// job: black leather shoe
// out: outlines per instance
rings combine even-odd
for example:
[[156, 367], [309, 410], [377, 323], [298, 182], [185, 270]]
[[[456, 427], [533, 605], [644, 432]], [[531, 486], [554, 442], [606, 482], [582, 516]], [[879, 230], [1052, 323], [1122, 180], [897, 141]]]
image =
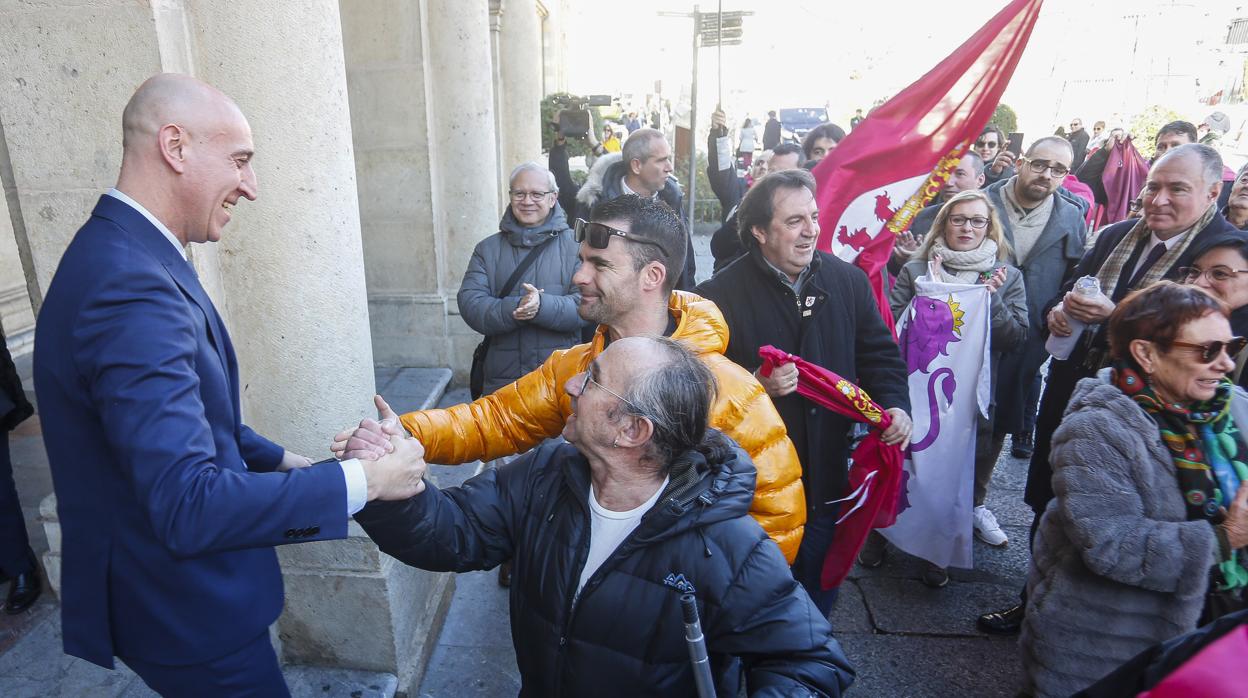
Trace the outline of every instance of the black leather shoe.
[[1022, 459], [1027, 459], [1031, 458], [1034, 448], [1034, 439], [1031, 433], [1015, 434], [1012, 441], [1011, 455], [1015, 458]]
[[41, 591], [41, 582], [37, 566], [30, 571], [18, 575], [12, 579], [4, 608], [5, 612], [10, 615], [17, 615], [28, 609], [39, 598]]
[[1019, 633], [1025, 613], [1025, 607], [1022, 603], [1007, 609], [978, 616], [976, 623], [978, 628], [984, 632], [997, 635], [1013, 635]]

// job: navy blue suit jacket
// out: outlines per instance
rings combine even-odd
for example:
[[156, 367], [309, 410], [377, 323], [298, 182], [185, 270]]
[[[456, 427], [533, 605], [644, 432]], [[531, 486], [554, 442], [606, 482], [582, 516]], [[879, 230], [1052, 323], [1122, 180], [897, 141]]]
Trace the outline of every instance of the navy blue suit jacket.
[[194, 664], [224, 656], [253, 639], [278, 617], [284, 602], [275, 544], [346, 537], [346, 485], [340, 466], [333, 461], [279, 474], [283, 449], [241, 424], [237, 362], [223, 323], [190, 266], [168, 239], [133, 207], [104, 195], [66, 250], [46, 295], [36, 328], [35, 385], [63, 533], [62, 610], [65, 652], [111, 668], [113, 655], [168, 665]]

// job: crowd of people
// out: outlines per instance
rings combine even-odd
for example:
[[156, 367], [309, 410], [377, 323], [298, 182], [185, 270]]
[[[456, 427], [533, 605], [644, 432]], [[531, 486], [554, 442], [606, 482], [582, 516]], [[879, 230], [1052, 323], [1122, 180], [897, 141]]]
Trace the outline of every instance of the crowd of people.
[[[118, 657], [163, 695], [288, 695], [267, 632], [283, 605], [275, 545], [345, 537], [352, 516], [385, 552], [406, 564], [435, 571], [503, 570], [523, 695], [694, 695], [696, 682], [682, 622], [681, 597], [695, 598], [717, 695], [840, 696], [856, 676], [828, 625], [838, 592], [821, 575], [837, 537], [857, 429], [801, 393], [796, 364], [764, 365], [758, 351], [767, 344], [834, 372], [866, 391], [889, 417], [880, 444], [905, 451], [913, 432], [907, 365], [861, 269], [819, 250], [818, 188], [809, 170], [847, 137], [835, 124], [816, 126], [800, 144], [780, 143], [769, 118], [757, 157], [751, 121], [746, 145], [732, 143], [723, 111], [711, 121], [708, 173], [724, 214], [712, 241], [714, 272], [699, 284], [668, 142], [661, 131], [631, 123], [619, 147], [592, 139], [597, 157], [581, 187], [572, 180], [565, 142], [556, 140], [546, 164], [518, 163], [499, 224], [474, 250], [457, 297], [464, 321], [486, 337], [474, 358], [474, 400], [447, 408], [397, 412], [378, 395], [377, 413], [333, 437], [333, 459], [315, 463], [263, 438], [240, 421], [237, 364], [227, 331], [185, 257], [186, 245], [218, 241], [236, 202], [257, 196], [250, 127], [232, 99], [192, 77], [162, 74], [145, 81], [125, 107], [122, 173], [70, 244], [49, 287], [36, 330], [35, 384], [64, 533], [63, 629], [65, 652], [111, 668]], [[1033, 508], [1032, 561], [1021, 604], [977, 619], [988, 633], [1019, 633], [1027, 695], [1145, 689], [1175, 655], [1153, 648], [1213, 623], [1183, 646], [1213, 642], [1244, 617], [1248, 584], [1248, 449], [1238, 423], [1248, 418], [1243, 372], [1248, 293], [1248, 166], [1226, 185], [1222, 160], [1189, 123], [1168, 124], [1156, 136], [1158, 152], [1127, 207], [1116, 187], [1079, 186], [1106, 157], [1122, 157], [1130, 137], [1090, 138], [1074, 119], [1071, 135], [1039, 137], [1016, 155], [992, 125], [959, 160], [941, 194], [896, 241], [890, 304], [900, 316], [924, 275], [988, 289], [993, 400], [971, 440], [975, 535], [994, 547], [1010, 542], [985, 502], [994, 466], [1008, 442], [1015, 456], [1030, 457], [1026, 503]], [[427, 477], [427, 465], [476, 462], [490, 465], [461, 486], [439, 489]], [[865, 567], [884, 564], [889, 545], [873, 535], [857, 557]], [[944, 588], [949, 570], [929, 562], [922, 581]], [[1048, 337], [1073, 337], [1069, 355], [1050, 355]], [[1089, 236], [1089, 219], [1109, 224]]]

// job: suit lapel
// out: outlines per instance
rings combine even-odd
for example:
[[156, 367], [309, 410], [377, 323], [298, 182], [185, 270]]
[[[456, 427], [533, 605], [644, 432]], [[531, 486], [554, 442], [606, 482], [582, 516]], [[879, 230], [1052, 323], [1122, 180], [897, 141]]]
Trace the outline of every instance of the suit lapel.
[[237, 367], [232, 348], [222, 322], [213, 304], [200, 283], [191, 265], [153, 224], [135, 209], [115, 198], [106, 195], [101, 198], [92, 214], [114, 222], [145, 246], [166, 269], [175, 282], [190, 299], [200, 308], [207, 320], [206, 328], [210, 344], [214, 347], [222, 367], [230, 382], [231, 392], [236, 418], [239, 413], [239, 392]]

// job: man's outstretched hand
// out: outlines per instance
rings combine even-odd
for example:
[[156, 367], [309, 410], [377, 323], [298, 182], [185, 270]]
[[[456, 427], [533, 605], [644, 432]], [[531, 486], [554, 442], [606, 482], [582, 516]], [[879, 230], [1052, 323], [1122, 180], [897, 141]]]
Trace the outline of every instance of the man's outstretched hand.
[[374, 461], [360, 460], [367, 482], [367, 500], [402, 500], [417, 496], [425, 490], [424, 477], [427, 470], [422, 444], [416, 439], [407, 435], [402, 426], [395, 423], [383, 422], [382, 429], [392, 447], [390, 452]]
[[389, 435], [383, 430], [386, 424], [392, 425], [400, 434], [404, 432], [397, 415], [380, 395], [375, 395], [374, 401], [378, 412], [378, 420], [367, 418], [361, 421], [358, 427], [344, 430], [335, 436], [330, 448], [335, 457], [341, 460], [353, 458], [370, 461], [379, 459], [395, 449]]

